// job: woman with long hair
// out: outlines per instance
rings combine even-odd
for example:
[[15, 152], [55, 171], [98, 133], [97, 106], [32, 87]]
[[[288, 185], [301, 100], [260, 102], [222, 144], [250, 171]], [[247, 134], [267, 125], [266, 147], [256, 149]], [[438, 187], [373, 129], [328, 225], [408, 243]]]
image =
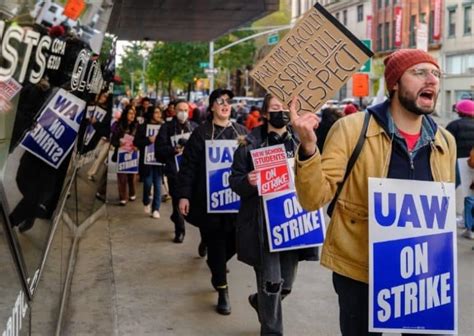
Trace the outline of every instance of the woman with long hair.
[[[136, 134], [138, 123], [136, 117], [136, 111], [134, 106], [128, 105], [124, 110], [120, 118], [113, 127], [111, 140], [111, 144], [115, 147], [114, 157], [117, 157], [119, 149], [121, 149], [130, 152], [138, 150], [133, 143], [134, 138]], [[120, 203], [120, 205], [125, 206], [128, 200], [133, 201], [136, 199], [136, 174], [122, 173], [117, 173], [117, 179]], [[127, 189], [127, 184], [128, 186], [128, 192]]]
[[288, 158], [294, 158], [299, 142], [288, 125], [290, 120], [288, 108], [273, 95], [267, 94], [264, 99], [262, 108], [263, 124], [255, 128], [241, 143], [235, 153], [232, 168], [232, 173], [229, 180], [231, 187], [241, 198], [241, 205], [237, 219], [237, 254], [240, 261], [254, 267], [257, 283], [257, 293], [250, 295], [248, 299], [250, 304], [257, 312], [261, 326], [261, 335], [283, 335], [282, 307], [281, 302], [291, 292], [300, 260], [318, 260], [318, 251], [316, 247], [275, 252], [269, 252], [269, 244], [262, 198], [258, 193], [258, 172], [253, 165], [250, 151], [261, 148], [277, 145], [284, 145]]

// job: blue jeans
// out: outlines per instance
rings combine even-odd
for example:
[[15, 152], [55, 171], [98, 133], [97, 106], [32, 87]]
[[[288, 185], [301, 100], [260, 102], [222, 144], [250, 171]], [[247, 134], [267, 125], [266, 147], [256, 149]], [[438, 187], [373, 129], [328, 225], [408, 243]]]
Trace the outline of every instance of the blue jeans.
[[464, 211], [465, 227], [470, 230], [474, 232], [474, 196], [466, 196], [464, 200]]
[[150, 204], [150, 197], [149, 197], [151, 190], [152, 184], [154, 189], [153, 194], [152, 207], [152, 211], [159, 211], [161, 203], [161, 192], [162, 172], [162, 168], [159, 166], [149, 166], [149, 173], [143, 177], [143, 203], [145, 206]]

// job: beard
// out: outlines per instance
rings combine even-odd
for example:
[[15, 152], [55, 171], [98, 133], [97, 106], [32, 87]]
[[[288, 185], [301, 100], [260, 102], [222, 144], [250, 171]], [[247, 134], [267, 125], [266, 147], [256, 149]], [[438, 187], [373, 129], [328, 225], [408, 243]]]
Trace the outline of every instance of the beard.
[[400, 88], [398, 92], [398, 98], [401, 105], [408, 111], [414, 114], [419, 115], [428, 115], [433, 113], [437, 102], [438, 94], [433, 97], [433, 106], [430, 108], [420, 107], [416, 102], [418, 97], [417, 94], [413, 94], [405, 89], [400, 85]]

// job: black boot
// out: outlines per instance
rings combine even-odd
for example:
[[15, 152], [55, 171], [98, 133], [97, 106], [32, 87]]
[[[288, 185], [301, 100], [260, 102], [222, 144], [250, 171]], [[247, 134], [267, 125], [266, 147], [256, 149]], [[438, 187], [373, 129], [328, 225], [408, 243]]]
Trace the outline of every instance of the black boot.
[[228, 291], [227, 287], [223, 288], [217, 288], [218, 292], [218, 300], [216, 310], [219, 314], [224, 315], [230, 315], [231, 313], [231, 309]]

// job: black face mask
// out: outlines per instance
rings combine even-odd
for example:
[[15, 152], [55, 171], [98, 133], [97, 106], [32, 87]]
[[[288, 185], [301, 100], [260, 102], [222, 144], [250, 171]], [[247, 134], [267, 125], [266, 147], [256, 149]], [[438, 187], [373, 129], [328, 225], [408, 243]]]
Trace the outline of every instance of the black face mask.
[[268, 112], [269, 118], [268, 116], [268, 121], [271, 126], [277, 129], [280, 129], [284, 127], [289, 123], [290, 119], [289, 115], [289, 111], [271, 111], [273, 112]]

